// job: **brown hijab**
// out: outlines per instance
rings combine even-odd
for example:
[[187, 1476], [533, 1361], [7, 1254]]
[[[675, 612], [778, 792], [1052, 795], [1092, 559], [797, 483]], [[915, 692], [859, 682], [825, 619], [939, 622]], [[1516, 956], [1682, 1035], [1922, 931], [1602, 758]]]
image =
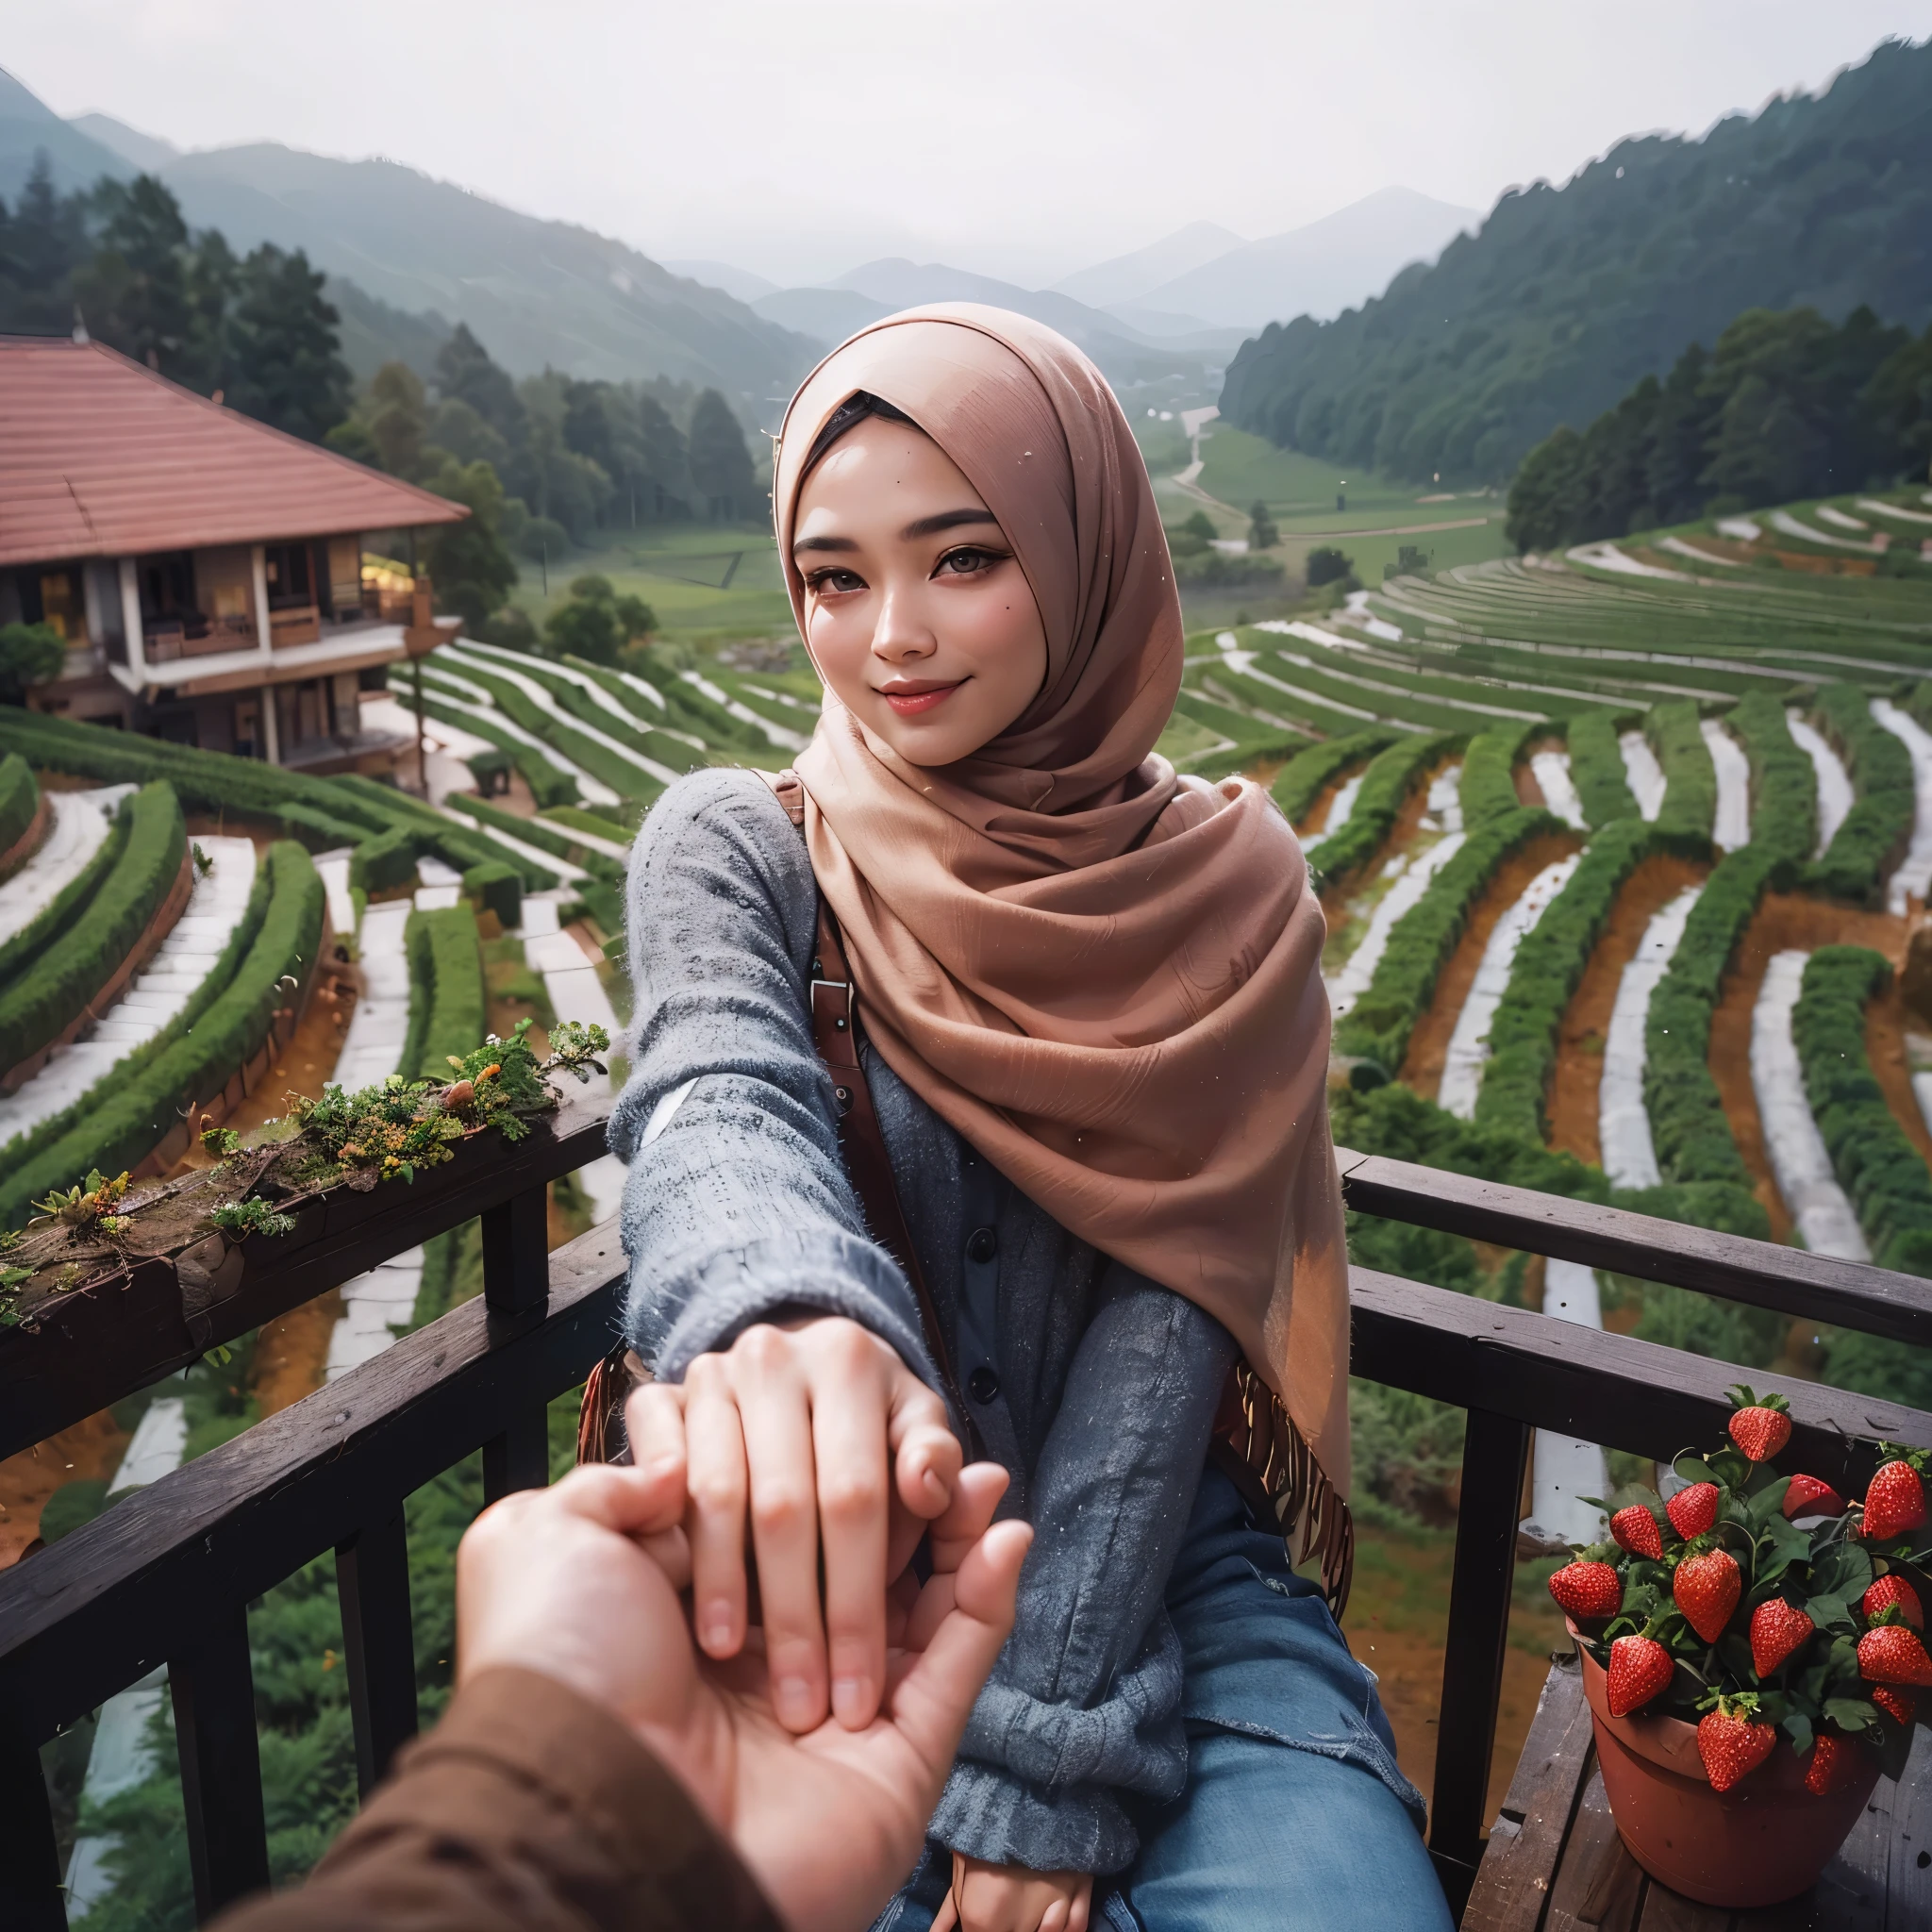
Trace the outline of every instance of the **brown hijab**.
[[902, 760], [827, 693], [815, 738], [798, 761], [813, 871], [841, 927], [870, 1041], [896, 1074], [1029, 1198], [1080, 1238], [1216, 1315], [1284, 1402], [1332, 1483], [1347, 1489], [1348, 1296], [1342, 1215], [1324, 1105], [1330, 1011], [1318, 967], [1325, 930], [1295, 838], [1264, 791], [1248, 781], [1181, 778], [1153, 749], [1179, 689], [1184, 646], [1178, 599], [1149, 480], [1121, 408], [1097, 371], [1071, 342], [1024, 316], [974, 305], [941, 305], [887, 318], [838, 348], [807, 380], [789, 409], [774, 464], [775, 532], [802, 631], [806, 591], [791, 555], [805, 460], [831, 413], [861, 390], [901, 409], [947, 453], [996, 516], [1038, 600], [1049, 648], [1041, 693], [1007, 733], [954, 766], [925, 770]]

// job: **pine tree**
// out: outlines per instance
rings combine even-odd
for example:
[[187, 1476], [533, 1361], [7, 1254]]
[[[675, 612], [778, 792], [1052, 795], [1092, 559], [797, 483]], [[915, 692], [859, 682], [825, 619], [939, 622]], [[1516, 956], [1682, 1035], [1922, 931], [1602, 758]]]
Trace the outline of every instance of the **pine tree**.
[[236, 278], [240, 290], [232, 323], [234, 377], [230, 401], [252, 416], [310, 441], [318, 441], [349, 413], [352, 395], [350, 373], [339, 355], [338, 312], [323, 296], [325, 276], [311, 268], [304, 251], [289, 253], [265, 243], [249, 255]]
[[466, 324], [459, 323], [436, 357], [435, 378], [440, 398], [464, 400], [514, 449], [522, 442], [525, 425], [525, 411], [509, 375], [495, 363]]
[[715, 389], [706, 389], [698, 398], [693, 413], [690, 438], [690, 467], [705, 510], [716, 521], [732, 522], [756, 514], [756, 490], [752, 461], [741, 428], [724, 397]]

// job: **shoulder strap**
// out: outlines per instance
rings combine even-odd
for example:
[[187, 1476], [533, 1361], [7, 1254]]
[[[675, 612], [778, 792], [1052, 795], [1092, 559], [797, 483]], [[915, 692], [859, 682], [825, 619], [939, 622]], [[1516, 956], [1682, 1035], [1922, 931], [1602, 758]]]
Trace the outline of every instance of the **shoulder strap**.
[[[969, 1455], [978, 1454], [977, 1432], [956, 1382], [936, 1306], [925, 1283], [903, 1209], [859, 1052], [857, 998], [835, 916], [821, 895], [808, 996], [814, 1045], [832, 1078], [840, 1138], [847, 1170], [874, 1236], [902, 1267], [919, 1306], [924, 1339], [952, 1407], [968, 1433]], [[795, 826], [804, 827], [804, 791], [796, 773], [789, 769], [777, 774], [761, 774]]]

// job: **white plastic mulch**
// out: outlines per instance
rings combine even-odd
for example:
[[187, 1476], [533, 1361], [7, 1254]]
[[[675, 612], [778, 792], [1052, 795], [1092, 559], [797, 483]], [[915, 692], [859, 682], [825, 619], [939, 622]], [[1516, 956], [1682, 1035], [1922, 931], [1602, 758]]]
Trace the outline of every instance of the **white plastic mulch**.
[[[470, 791], [476, 783], [466, 760], [499, 748], [489, 740], [442, 720], [425, 715], [423, 725], [424, 761], [431, 803], [440, 808], [450, 793]], [[413, 708], [392, 692], [389, 697], [365, 697], [360, 708], [363, 726], [403, 736], [409, 743], [398, 762], [412, 782], [417, 774], [414, 743], [417, 726]], [[425, 698], [435, 696], [440, 704], [447, 699], [425, 681]], [[399, 687], [407, 696], [407, 684]]]
[[85, 868], [106, 840], [121, 801], [137, 789], [130, 784], [46, 793], [51, 821], [37, 850], [0, 887], [0, 942], [9, 939], [31, 924]]
[[[616, 1045], [622, 1030], [595, 966], [572, 935], [559, 929], [557, 903], [552, 899], [525, 899], [521, 935], [526, 964], [541, 974], [558, 1020], [603, 1025]], [[618, 1211], [626, 1170], [617, 1157], [608, 1154], [576, 1173], [576, 1178], [590, 1201], [595, 1221], [601, 1223]]]
[[1338, 621], [1345, 621], [1360, 625], [1372, 638], [1390, 642], [1401, 642], [1406, 635], [1400, 628], [1374, 615], [1367, 608], [1371, 594], [1367, 590], [1349, 593], [1344, 613], [1338, 613]]
[[1507, 985], [1517, 948], [1576, 870], [1581, 855], [1574, 854], [1542, 869], [1500, 918], [1490, 938], [1448, 1045], [1438, 1097], [1438, 1105], [1463, 1119], [1474, 1117], [1483, 1068], [1489, 1055], [1488, 1033]]
[[1460, 832], [1465, 828], [1459, 792], [1462, 765], [1457, 761], [1446, 766], [1432, 778], [1425, 799], [1424, 812], [1420, 822], [1420, 828], [1425, 831]]
[[1787, 722], [1793, 740], [1807, 754], [1813, 765], [1817, 783], [1817, 839], [1812, 857], [1822, 856], [1828, 847], [1853, 806], [1855, 793], [1849, 774], [1831, 744], [1794, 708], [1787, 708]]
[[1606, 1040], [1599, 1097], [1599, 1141], [1603, 1169], [1616, 1186], [1634, 1189], [1659, 1185], [1660, 1175], [1643, 1096], [1647, 1015], [1652, 997], [1674, 957], [1702, 887], [1692, 886], [1681, 892], [1650, 919], [1637, 951], [1621, 975]]
[[1869, 531], [1871, 526], [1866, 523], [1829, 505], [1820, 505], [1815, 507], [1814, 515], [1836, 527], [1849, 530]]
[[[103, 1704], [91, 1747], [82, 1795], [93, 1807], [144, 1781], [155, 1769], [150, 1724], [162, 1707], [168, 1677], [165, 1664]], [[108, 1492], [110, 1496], [158, 1480], [180, 1466], [188, 1434], [183, 1398], [164, 1395], [152, 1402], [142, 1416]], [[68, 1923], [76, 1924], [115, 1887], [116, 1877], [107, 1867], [108, 1855], [118, 1848], [118, 1836], [87, 1835], [76, 1838], [65, 1874]]]
[[[1541, 1534], [1583, 1545], [1599, 1541], [1605, 1534], [1604, 1513], [1583, 1497], [1605, 1497], [1609, 1489], [1606, 1457], [1601, 1446], [1539, 1429], [1536, 1436], [1533, 1466], [1531, 1523]], [[1551, 1318], [1595, 1329], [1602, 1329], [1599, 1287], [1593, 1271], [1578, 1263], [1552, 1258], [1546, 1261], [1542, 1312]]]
[[1717, 799], [1712, 839], [1721, 851], [1736, 850], [1750, 841], [1750, 768], [1746, 753], [1716, 719], [1701, 720], [1700, 730], [1711, 755], [1716, 776]]
[[249, 839], [203, 837], [195, 841], [212, 863], [208, 874], [196, 878], [187, 905], [147, 965], [103, 1013], [86, 1038], [55, 1049], [40, 1071], [12, 1094], [0, 1097], [0, 1147], [80, 1100], [107, 1079], [126, 1056], [154, 1040], [177, 1016], [218, 962], [246, 910], [256, 872], [256, 852]]
[[1660, 764], [1646, 737], [1640, 730], [1620, 733], [1619, 745], [1630, 789], [1638, 804], [1641, 817], [1644, 822], [1655, 822], [1660, 811], [1668, 783]]
[[1679, 556], [1702, 565], [1715, 565], [1732, 569], [1744, 567], [1741, 559], [1727, 557], [1701, 548], [1674, 535], [1655, 540], [1655, 548]]
[[1684, 574], [1657, 566], [1646, 564], [1625, 553], [1609, 541], [1574, 546], [1565, 553], [1568, 560], [1624, 575], [1685, 582]]
[[1373, 912], [1366, 932], [1341, 971], [1327, 984], [1335, 1017], [1343, 1016], [1367, 990], [1397, 923], [1419, 903], [1435, 876], [1461, 849], [1467, 835], [1457, 832], [1447, 835], [1405, 867]]
[[805, 749], [809, 742], [809, 737], [776, 724], [753, 709], [696, 671], [687, 670], [680, 674], [683, 679], [739, 721], [760, 728], [774, 743], [794, 752]]
[[1753, 1015], [1751, 1071], [1766, 1146], [1778, 1187], [1806, 1246], [1813, 1252], [1860, 1262], [1871, 1258], [1856, 1212], [1835, 1176], [1828, 1154], [1809, 1108], [1792, 1033], [1792, 1018], [1808, 954], [1790, 949], [1773, 957]]
[[1587, 829], [1587, 823], [1576, 788], [1572, 777], [1570, 754], [1546, 748], [1534, 753], [1530, 759], [1531, 769], [1549, 809], [1574, 829]]
[[1787, 510], [1775, 509], [1768, 513], [1767, 521], [1778, 531], [1815, 543], [1869, 554], [1876, 553], [1882, 546], [1869, 541], [1840, 537], [1800, 521]]
[[1913, 829], [1907, 853], [1889, 883], [1888, 911], [1900, 917], [1907, 912], [1908, 895], [1924, 901], [1932, 884], [1932, 737], [1911, 717], [1885, 698], [1873, 699], [1870, 708], [1874, 720], [1903, 741], [1911, 757], [1916, 798]]
[[1714, 526], [1719, 534], [1747, 542], [1757, 542], [1762, 537], [1761, 527], [1752, 519], [1741, 517], [1732, 517], [1719, 520]]
[[1323, 828], [1303, 841], [1305, 855], [1314, 852], [1324, 840], [1338, 832], [1349, 822], [1366, 773], [1357, 773], [1344, 782], [1335, 794]]
[[[569, 860], [505, 832], [493, 824], [487, 825], [452, 807], [444, 806], [443, 814], [460, 826], [475, 830], [494, 841], [514, 855], [543, 868], [567, 884], [588, 876], [585, 869]], [[573, 828], [558, 826], [574, 839], [581, 837]]]
[[332, 930], [339, 939], [347, 940], [354, 932], [356, 924], [355, 909], [350, 886], [351, 848], [341, 848], [335, 851], [315, 855], [313, 863], [324, 884]]
[[1932, 525], [1932, 515], [1873, 499], [1859, 498], [1857, 503], [1859, 508], [1892, 519], [1924, 525]]

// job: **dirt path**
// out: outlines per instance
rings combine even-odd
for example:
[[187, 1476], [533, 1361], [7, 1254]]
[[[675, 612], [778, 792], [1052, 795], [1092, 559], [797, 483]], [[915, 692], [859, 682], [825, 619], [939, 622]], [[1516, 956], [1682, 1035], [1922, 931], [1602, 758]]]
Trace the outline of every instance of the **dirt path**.
[[12, 1564], [38, 1535], [41, 1510], [56, 1491], [67, 1483], [89, 1478], [107, 1480], [116, 1472], [130, 1437], [106, 1410], [74, 1424], [42, 1442], [0, 1461], [0, 1570]]
[[[1770, 1167], [1749, 1067], [1752, 1017], [1770, 959], [1784, 949], [1813, 950], [1835, 943], [1868, 945], [1898, 966], [1903, 960], [1907, 929], [1905, 920], [1793, 893], [1767, 893], [1747, 931], [1724, 983], [1712, 1025], [1709, 1063], [1741, 1155], [1754, 1178], [1754, 1191], [1771, 1217], [1774, 1240], [1787, 1241], [1792, 1224]], [[1917, 1112], [1903, 1068], [1903, 1045], [1896, 1016], [1889, 1027], [1898, 1058], [1895, 1086], [1887, 1085], [1888, 1098], [1908, 1132], [1912, 1131], [1900, 1103]], [[1892, 1050], [1882, 1046], [1873, 1058], [1883, 1085]], [[1895, 993], [1876, 1006], [1890, 1004], [1894, 1017], [1898, 1011]], [[1926, 1146], [1922, 1121], [1914, 1144]]]
[[339, 1290], [332, 1290], [314, 1300], [294, 1308], [266, 1324], [260, 1331], [254, 1359], [254, 1389], [263, 1418], [279, 1412], [323, 1386], [330, 1336], [343, 1310]]
[[1520, 804], [1526, 808], [1548, 808], [1548, 802], [1529, 761], [1534, 751], [1557, 747], [1557, 741], [1540, 738], [1534, 742], [1524, 746], [1511, 773]]
[[1578, 850], [1582, 841], [1576, 835], [1552, 834], [1537, 837], [1500, 866], [1475, 905], [1458, 943], [1438, 979], [1430, 1008], [1412, 1032], [1401, 1074], [1402, 1081], [1425, 1097], [1434, 1100], [1440, 1089], [1447, 1048], [1494, 927], [1542, 868]]
[[1703, 876], [1706, 868], [1666, 857], [1654, 857], [1641, 863], [1623, 887], [1561, 1024], [1555, 1074], [1548, 1102], [1552, 1147], [1593, 1165], [1600, 1164], [1599, 1100], [1605, 1041], [1622, 974], [1638, 951], [1650, 918], [1678, 892]]

